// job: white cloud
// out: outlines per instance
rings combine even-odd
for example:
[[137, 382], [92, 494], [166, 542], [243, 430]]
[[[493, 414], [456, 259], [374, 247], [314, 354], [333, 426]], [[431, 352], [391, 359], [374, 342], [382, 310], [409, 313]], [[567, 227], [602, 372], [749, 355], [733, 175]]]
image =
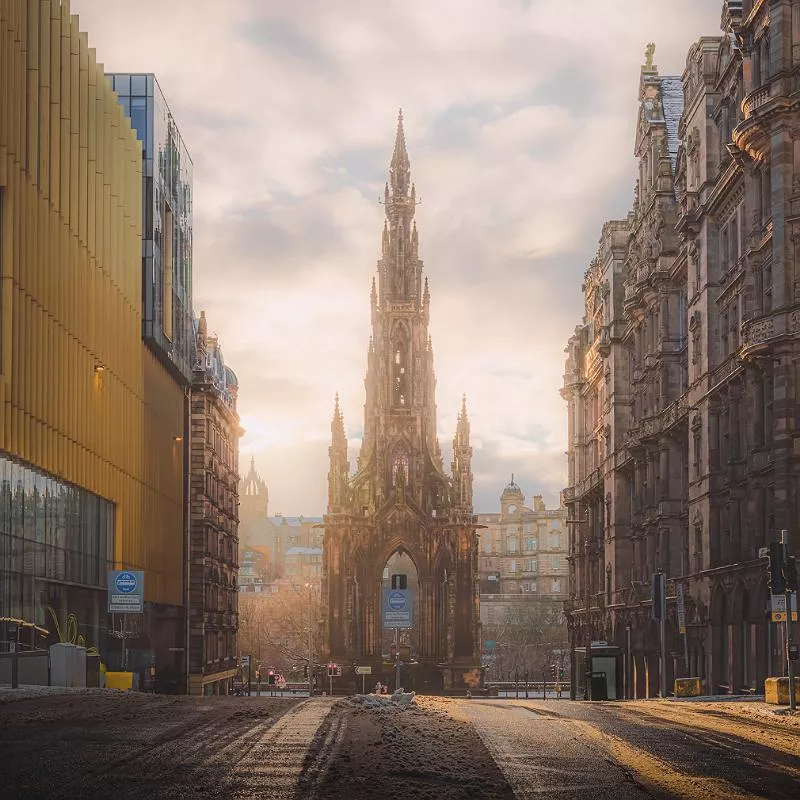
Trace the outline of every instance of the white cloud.
[[99, 58], [109, 70], [156, 72], [195, 162], [195, 305], [205, 310], [240, 381], [240, 408], [247, 433], [241, 444], [269, 481], [272, 511], [317, 514], [324, 510], [330, 418], [335, 390], [341, 393], [353, 463], [363, 420], [363, 384], [369, 328], [369, 287], [379, 252], [382, 212], [376, 201], [386, 176], [397, 107], [403, 105], [413, 173], [423, 203], [418, 210], [421, 252], [430, 281], [440, 430], [446, 462], [462, 391], [468, 395], [474, 444], [476, 507], [492, 511], [512, 470], [529, 498], [540, 492], [551, 505], [565, 480], [565, 420], [560, 388], [566, 339], [582, 315], [580, 284], [604, 219], [623, 216], [633, 183], [633, 139], [640, 65], [647, 41], [655, 40], [661, 73], [681, 74], [689, 43], [718, 29], [721, 0], [675, 0], [669, 6], [632, 0], [603, 4], [574, 0], [432, 0], [428, 2], [230, 0], [221, 8], [215, 0], [71, 0]]

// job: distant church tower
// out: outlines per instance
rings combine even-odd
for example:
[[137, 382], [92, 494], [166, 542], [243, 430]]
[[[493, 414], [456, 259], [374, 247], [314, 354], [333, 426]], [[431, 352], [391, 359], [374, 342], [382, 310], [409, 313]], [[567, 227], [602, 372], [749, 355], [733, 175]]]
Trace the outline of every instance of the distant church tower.
[[323, 605], [327, 612], [324, 624], [328, 658], [344, 664], [372, 664], [375, 675], [381, 661], [381, 578], [388, 559], [397, 552], [410, 556], [417, 570], [419, 585], [415, 625], [416, 672], [412, 677], [417, 689], [433, 690], [478, 685], [480, 678], [479, 588], [477, 581], [477, 540], [473, 516], [470, 432], [465, 398], [462, 402], [453, 447], [452, 475], [445, 474], [437, 435], [433, 352], [428, 330], [430, 295], [419, 254], [415, 216], [416, 191], [411, 179], [401, 112], [384, 196], [385, 216], [381, 254], [371, 292], [372, 335], [368, 346], [364, 434], [355, 474], [351, 477], [344, 423], [337, 395], [331, 429], [328, 512], [325, 518]]
[[251, 545], [251, 531], [254, 524], [261, 520], [267, 519], [268, 515], [269, 492], [266, 483], [257, 472], [255, 467], [254, 456], [251, 456], [251, 462], [248, 472], [240, 479], [239, 490], [239, 526], [240, 548], [244, 549]]

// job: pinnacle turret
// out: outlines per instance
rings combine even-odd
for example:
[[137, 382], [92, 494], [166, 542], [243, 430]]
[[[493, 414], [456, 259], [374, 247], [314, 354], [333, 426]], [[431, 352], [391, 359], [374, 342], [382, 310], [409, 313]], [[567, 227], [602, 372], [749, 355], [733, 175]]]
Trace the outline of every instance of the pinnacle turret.
[[335, 404], [331, 426], [332, 438], [332, 444], [334, 447], [342, 442], [346, 445], [346, 438], [344, 426], [343, 416], [340, 409], [338, 392], [335, 395]]
[[340, 407], [338, 392], [335, 396], [334, 410], [331, 425], [331, 445], [329, 449], [330, 466], [328, 479], [329, 483], [329, 508], [337, 507], [346, 502], [349, 479], [349, 463], [347, 459], [347, 440], [345, 432], [343, 417]]
[[470, 428], [469, 423], [466, 402], [466, 394], [462, 395], [462, 406], [458, 416], [454, 446], [457, 447], [469, 447]]
[[452, 471], [453, 475], [454, 499], [455, 504], [471, 512], [472, 506], [472, 484], [473, 478], [471, 468], [472, 448], [470, 444], [470, 430], [466, 404], [466, 396], [465, 393], [462, 397], [462, 405], [458, 417], [455, 436], [453, 442], [453, 456]]
[[394, 149], [390, 165], [390, 173], [392, 189], [395, 195], [400, 194], [405, 195], [408, 188], [410, 173], [410, 163], [407, 152], [403, 124], [402, 109], [399, 109], [398, 118]]

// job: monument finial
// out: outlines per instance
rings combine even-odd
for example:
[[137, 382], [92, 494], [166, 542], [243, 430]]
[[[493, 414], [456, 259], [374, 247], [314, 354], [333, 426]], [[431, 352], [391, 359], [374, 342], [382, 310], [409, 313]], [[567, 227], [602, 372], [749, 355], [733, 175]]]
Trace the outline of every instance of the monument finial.
[[402, 109], [399, 109], [394, 149], [390, 165], [391, 183], [394, 193], [405, 196], [409, 185], [410, 163], [407, 152], [404, 131]]
[[645, 61], [644, 68], [647, 70], [651, 70], [655, 67], [653, 61], [656, 47], [655, 43], [651, 42], [647, 44], [645, 52]]

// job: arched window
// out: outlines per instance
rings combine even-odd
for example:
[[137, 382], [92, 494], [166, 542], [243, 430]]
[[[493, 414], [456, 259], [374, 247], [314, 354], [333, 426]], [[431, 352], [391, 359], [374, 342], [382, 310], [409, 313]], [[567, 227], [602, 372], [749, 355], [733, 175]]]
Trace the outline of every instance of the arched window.
[[396, 342], [394, 346], [393, 369], [393, 405], [403, 407], [409, 405], [408, 388], [408, 357], [407, 348], [404, 342], [401, 340]]
[[393, 459], [392, 472], [392, 483], [395, 487], [400, 486], [404, 487], [408, 485], [409, 471], [408, 456], [404, 453], [397, 453]]

